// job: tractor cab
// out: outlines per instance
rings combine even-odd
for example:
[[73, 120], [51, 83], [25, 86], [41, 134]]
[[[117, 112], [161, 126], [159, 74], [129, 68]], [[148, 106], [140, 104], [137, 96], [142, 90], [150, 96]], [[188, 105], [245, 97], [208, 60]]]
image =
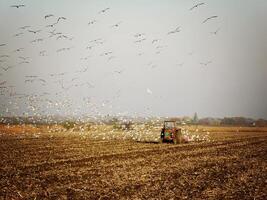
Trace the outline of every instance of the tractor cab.
[[176, 122], [174, 121], [164, 121], [164, 128], [167, 129], [172, 129], [176, 128]]
[[181, 128], [178, 128], [176, 122], [177, 121], [171, 120], [167, 120], [169, 121], [164, 121], [163, 127], [161, 131], [160, 142], [173, 142], [174, 144], [181, 143], [182, 139], [182, 137]]

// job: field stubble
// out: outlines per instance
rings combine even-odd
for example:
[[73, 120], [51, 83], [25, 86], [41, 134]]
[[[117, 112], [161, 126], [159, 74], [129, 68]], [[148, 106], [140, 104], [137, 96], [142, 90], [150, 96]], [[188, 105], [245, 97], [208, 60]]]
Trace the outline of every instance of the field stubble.
[[0, 199], [116, 199], [146, 199], [150, 198], [159, 199], [220, 199], [224, 198], [241, 199], [266, 199], [267, 171], [266, 159], [267, 151], [267, 135], [266, 128], [218, 127], [185, 127], [189, 133], [204, 135], [206, 140], [197, 141], [179, 145], [151, 143], [147, 140], [156, 141], [160, 131], [156, 128], [148, 132], [137, 132], [107, 131], [110, 127], [95, 129], [90, 132], [71, 131], [62, 133], [56, 132], [49, 133], [45, 128], [28, 129], [20, 134], [20, 127], [11, 127], [12, 131], [8, 132], [5, 127], [1, 127], [0, 146]]

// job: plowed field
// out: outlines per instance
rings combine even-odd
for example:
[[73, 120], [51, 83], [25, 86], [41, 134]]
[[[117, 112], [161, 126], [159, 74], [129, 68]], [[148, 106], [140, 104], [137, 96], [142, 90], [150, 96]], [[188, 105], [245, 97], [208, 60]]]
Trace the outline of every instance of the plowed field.
[[267, 199], [266, 193], [267, 189], [267, 135], [266, 131], [256, 132], [252, 130], [243, 132], [216, 132], [210, 133], [214, 140], [175, 145], [139, 142], [127, 140], [93, 140], [85, 137], [63, 134], [46, 134], [35, 137], [28, 136], [20, 137], [16, 134], [0, 135], [0, 199], [135, 199], [230, 199]]

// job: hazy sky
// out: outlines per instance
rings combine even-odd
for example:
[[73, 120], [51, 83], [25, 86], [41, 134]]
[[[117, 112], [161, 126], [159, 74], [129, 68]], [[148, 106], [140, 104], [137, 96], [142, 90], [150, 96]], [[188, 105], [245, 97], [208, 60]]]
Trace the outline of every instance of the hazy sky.
[[[153, 0], [138, 0], [132, 1], [114, 0], [98, 1], [80, 0], [45, 0], [0, 0], [0, 93], [0, 110], [2, 115], [41, 114], [78, 114], [110, 114], [172, 116], [192, 115], [196, 111], [200, 117], [244, 116], [258, 118], [267, 118], [267, 0], [212, 0], [208, 1], [174, 0], [157, 1]], [[190, 10], [195, 5], [203, 2], [204, 4]], [[17, 8], [11, 5], [26, 5]], [[206, 18], [215, 16], [204, 23]]]

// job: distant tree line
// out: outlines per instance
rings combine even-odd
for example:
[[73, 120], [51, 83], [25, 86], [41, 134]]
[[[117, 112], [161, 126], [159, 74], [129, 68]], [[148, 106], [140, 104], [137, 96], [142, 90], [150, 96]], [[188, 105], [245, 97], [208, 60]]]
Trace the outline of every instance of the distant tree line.
[[114, 117], [107, 118], [109, 119], [104, 118], [93, 121], [88, 120], [87, 122], [82, 122], [78, 120], [72, 119], [71, 120], [63, 117], [57, 118], [59, 117], [0, 117], [0, 124], [8, 124], [13, 125], [26, 124], [47, 125], [51, 125], [56, 124], [61, 125], [69, 129], [74, 127], [75, 125], [87, 123], [96, 124], [102, 124], [111, 125], [117, 128], [124, 129], [131, 129], [133, 124], [146, 123], [150, 122], [154, 125], [162, 125], [164, 120], [175, 120], [179, 124], [197, 125], [220, 126], [250, 126], [263, 127], [267, 127], [267, 120], [263, 119], [254, 119], [242, 117], [234, 117], [214, 118], [210, 117], [204, 118], [198, 118], [196, 112], [193, 117], [184, 117], [162, 118], [157, 118], [157, 120], [153, 119], [155, 118], [147, 119], [142, 118], [138, 119], [132, 118], [131, 120], [128, 116], [127, 120]]
[[218, 126], [248, 126], [267, 127], [267, 120], [263, 119], [254, 119], [242, 117], [234, 117], [214, 118], [210, 117], [204, 118], [200, 118], [199, 120], [196, 114], [191, 118], [190, 117], [174, 118], [170, 118], [174, 120], [179, 124], [198, 125]]

